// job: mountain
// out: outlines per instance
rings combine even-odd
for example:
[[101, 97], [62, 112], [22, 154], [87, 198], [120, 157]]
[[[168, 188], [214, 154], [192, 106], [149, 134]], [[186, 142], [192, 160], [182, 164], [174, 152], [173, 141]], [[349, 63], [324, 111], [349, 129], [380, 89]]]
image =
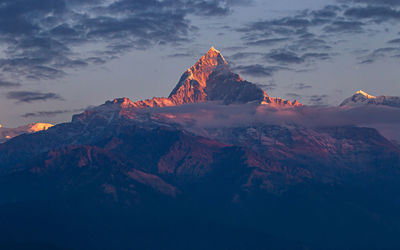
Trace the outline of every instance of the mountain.
[[8, 128], [2, 127], [0, 124], [0, 143], [2, 143], [12, 138], [25, 133], [33, 133], [45, 130], [46, 130], [54, 125], [46, 123], [45, 123], [34, 123], [16, 128]]
[[43, 244], [50, 249], [373, 249], [399, 249], [400, 219], [400, 150], [399, 146], [381, 135], [376, 129], [337, 123], [309, 123], [323, 118], [311, 108], [277, 98], [271, 98], [262, 90], [231, 72], [225, 60], [219, 52], [213, 48], [184, 74], [168, 98], [157, 98], [135, 102], [125, 98], [116, 99], [73, 116], [71, 122], [59, 124], [39, 133], [24, 134], [0, 144], [0, 249], [11, 249], [25, 243], [27, 249], [34, 249]]
[[358, 91], [352, 96], [344, 100], [340, 105], [341, 106], [350, 106], [350, 107], [366, 105], [379, 105], [400, 108], [400, 97], [388, 96], [372, 96], [361, 90], [359, 91]]
[[197, 103], [209, 101], [217, 101], [225, 104], [238, 103], [245, 103], [252, 102], [272, 105], [287, 106], [300, 106], [301, 104], [296, 101], [293, 102], [279, 98], [270, 97], [260, 88], [254, 84], [243, 80], [239, 75], [232, 72], [229, 65], [220, 52], [212, 46], [209, 51], [203, 56], [190, 68], [182, 75], [178, 83], [167, 98], [161, 97], [134, 102], [127, 99], [117, 99], [112, 102], [116, 103], [120, 103], [125, 106], [140, 108], [172, 106], [193, 103]]

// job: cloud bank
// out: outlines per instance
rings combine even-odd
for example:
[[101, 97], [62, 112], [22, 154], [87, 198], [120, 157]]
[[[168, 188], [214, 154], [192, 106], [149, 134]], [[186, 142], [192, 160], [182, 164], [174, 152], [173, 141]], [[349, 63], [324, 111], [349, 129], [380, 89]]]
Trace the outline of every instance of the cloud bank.
[[326, 127], [349, 126], [369, 127], [378, 129], [381, 133], [389, 139], [400, 141], [400, 109], [396, 108], [376, 106], [365, 106], [353, 108], [307, 106], [295, 108], [277, 108], [266, 105], [256, 105], [252, 104], [238, 105], [220, 105], [212, 103], [206, 103], [204, 104], [192, 104], [175, 107], [159, 108], [137, 111], [140, 112], [150, 112], [153, 118], [169, 123], [176, 123], [184, 127], [193, 132], [216, 128], [227, 127], [245, 127], [259, 124], [263, 124], [285, 126], [298, 125], [314, 129]]

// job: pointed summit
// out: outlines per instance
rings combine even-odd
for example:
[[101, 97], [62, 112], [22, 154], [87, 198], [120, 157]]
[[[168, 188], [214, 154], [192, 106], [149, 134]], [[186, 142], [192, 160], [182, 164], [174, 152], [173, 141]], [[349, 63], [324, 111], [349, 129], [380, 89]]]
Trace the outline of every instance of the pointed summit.
[[206, 61], [210, 63], [210, 64], [219, 65], [225, 65], [229, 64], [227, 62], [219, 50], [215, 49], [215, 48], [213, 45], [206, 54], [206, 55], [202, 57], [199, 61]]
[[221, 53], [221, 52], [217, 50], [212, 46], [207, 53], [198, 60], [195, 65], [194, 65], [187, 71], [191, 71], [191, 73], [195, 74], [201, 72], [201, 73], [208, 72], [215, 70], [216, 67], [225, 67], [229, 64], [227, 62]]
[[[217, 72], [224, 72], [229, 75], [234, 75], [230, 70], [228, 64], [224, 58], [221, 53], [212, 46], [207, 53], [203, 56], [190, 68], [183, 74], [180, 80], [174, 89], [169, 96], [169, 97], [174, 103], [179, 104], [189, 103], [200, 102], [206, 101], [208, 95], [206, 92], [207, 83], [210, 79], [211, 75]], [[239, 76], [235, 75], [237, 79], [241, 80]]]
[[[170, 100], [177, 105], [188, 103], [192, 103], [210, 101], [220, 101], [226, 104], [235, 103], [240, 103], [257, 102], [263, 104], [292, 105], [294, 104], [289, 101], [278, 98], [271, 98], [260, 88], [254, 84], [243, 80], [239, 75], [232, 72], [227, 62], [219, 51], [212, 46], [207, 53], [203, 56], [190, 68], [184, 73], [176, 86], [169, 96]], [[300, 104], [293, 105], [298, 106]]]
[[215, 51], [219, 53], [221, 51], [216, 50], [214, 46], [211, 46], [208, 52], [209, 53], [211, 51]]

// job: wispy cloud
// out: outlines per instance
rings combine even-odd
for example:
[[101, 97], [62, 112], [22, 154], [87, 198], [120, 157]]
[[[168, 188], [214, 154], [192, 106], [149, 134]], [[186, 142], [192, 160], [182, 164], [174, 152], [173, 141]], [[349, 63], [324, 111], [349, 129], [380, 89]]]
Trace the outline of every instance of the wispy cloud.
[[62, 114], [78, 112], [84, 111], [86, 109], [76, 109], [72, 110], [59, 110], [43, 111], [31, 112], [23, 114], [21, 117], [25, 118], [36, 117], [52, 117], [57, 116]]
[[15, 100], [18, 102], [23, 103], [30, 103], [39, 101], [58, 100], [63, 100], [63, 98], [57, 94], [49, 92], [48, 93], [29, 91], [10, 91], [12, 92], [8, 92], [6, 96], [8, 99]]
[[304, 83], [293, 83], [295, 84], [291, 84], [290, 87], [296, 90], [298, 90], [311, 89], [312, 87], [311, 85]]
[[17, 87], [21, 86], [21, 84], [17, 82], [13, 82], [9, 81], [0, 80], [0, 87], [9, 88], [13, 87]]
[[286, 70], [289, 68], [277, 66], [265, 66], [258, 64], [255, 65], [238, 66], [233, 69], [236, 70], [243, 74], [255, 77], [270, 77], [275, 73], [281, 70]]
[[309, 103], [313, 105], [319, 106], [324, 105], [326, 105], [327, 101], [328, 95], [312, 95], [309, 99]]

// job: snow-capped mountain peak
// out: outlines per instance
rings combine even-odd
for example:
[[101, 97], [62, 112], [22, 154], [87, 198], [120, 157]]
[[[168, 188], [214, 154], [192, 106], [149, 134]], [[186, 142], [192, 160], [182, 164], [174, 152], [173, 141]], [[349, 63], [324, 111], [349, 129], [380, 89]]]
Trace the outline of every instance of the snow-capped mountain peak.
[[340, 105], [341, 106], [345, 106], [350, 107], [368, 105], [375, 105], [388, 106], [400, 108], [400, 97], [390, 96], [374, 96], [367, 93], [361, 90], [359, 90], [352, 96], [344, 100]]
[[32, 123], [27, 125], [16, 128], [8, 128], [2, 127], [0, 124], [0, 143], [2, 143], [12, 138], [22, 134], [29, 133], [35, 133], [37, 132], [46, 130], [54, 126], [54, 125], [47, 123]]
[[368, 99], [374, 99], [377, 97], [375, 96], [369, 95], [369, 94], [361, 90], [360, 90], [356, 92], [356, 96], [357, 94], [360, 95], [361, 95], [367, 98]]

